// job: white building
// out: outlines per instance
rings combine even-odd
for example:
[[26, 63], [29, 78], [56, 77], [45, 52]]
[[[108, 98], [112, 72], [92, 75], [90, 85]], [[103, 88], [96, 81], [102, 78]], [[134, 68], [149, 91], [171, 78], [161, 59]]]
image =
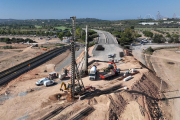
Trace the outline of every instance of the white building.
[[169, 24], [175, 21], [164, 21], [164, 23]]
[[145, 25], [158, 25], [158, 22], [142, 22], [138, 24]]

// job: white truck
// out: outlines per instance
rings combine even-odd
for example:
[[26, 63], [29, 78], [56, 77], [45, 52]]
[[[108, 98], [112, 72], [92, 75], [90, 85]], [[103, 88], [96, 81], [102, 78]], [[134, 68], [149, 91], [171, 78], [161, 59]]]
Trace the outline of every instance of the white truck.
[[97, 71], [96, 70], [96, 66], [94, 64], [93, 66], [90, 70], [89, 76], [89, 80], [95, 80], [96, 79], [96, 75]]
[[44, 81], [44, 86], [48, 87], [49, 86], [54, 84], [55, 82], [52, 80], [46, 80], [48, 81]]
[[36, 84], [37, 86], [42, 85], [43, 85], [45, 81], [49, 80], [49, 78], [43, 78], [39, 80], [36, 82]]

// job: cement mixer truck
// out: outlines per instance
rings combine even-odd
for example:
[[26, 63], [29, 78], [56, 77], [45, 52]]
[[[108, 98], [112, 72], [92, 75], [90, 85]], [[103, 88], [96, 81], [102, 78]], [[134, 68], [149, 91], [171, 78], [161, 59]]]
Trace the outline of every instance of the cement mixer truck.
[[97, 71], [96, 70], [96, 66], [94, 64], [93, 66], [90, 70], [89, 75], [89, 80], [95, 80], [96, 79], [96, 75]]

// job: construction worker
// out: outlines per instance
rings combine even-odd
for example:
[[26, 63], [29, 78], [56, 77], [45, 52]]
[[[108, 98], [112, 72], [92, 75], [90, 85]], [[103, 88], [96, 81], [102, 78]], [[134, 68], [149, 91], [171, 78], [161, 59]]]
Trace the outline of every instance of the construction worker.
[[60, 95], [58, 95], [58, 99], [60, 102]]

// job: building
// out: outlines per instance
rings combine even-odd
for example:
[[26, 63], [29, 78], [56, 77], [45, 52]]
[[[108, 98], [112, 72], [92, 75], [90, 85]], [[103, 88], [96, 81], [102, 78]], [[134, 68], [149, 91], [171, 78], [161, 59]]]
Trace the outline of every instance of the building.
[[175, 21], [164, 21], [165, 24], [169, 24]]
[[158, 22], [142, 22], [138, 24], [145, 25], [158, 25]]

